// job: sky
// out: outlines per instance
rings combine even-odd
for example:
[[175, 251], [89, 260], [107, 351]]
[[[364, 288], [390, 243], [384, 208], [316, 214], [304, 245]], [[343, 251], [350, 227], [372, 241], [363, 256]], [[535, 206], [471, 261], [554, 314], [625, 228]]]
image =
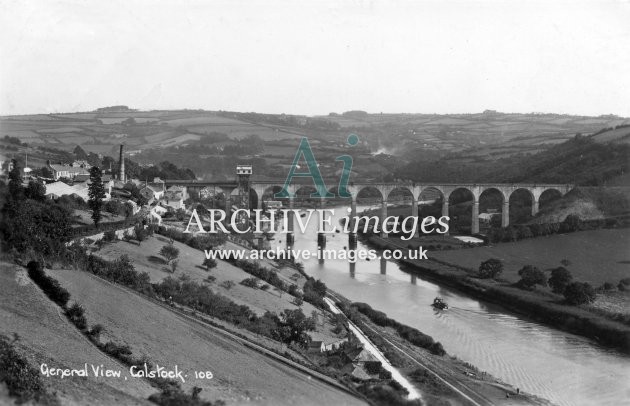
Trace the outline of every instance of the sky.
[[352, 110], [393, 113], [472, 113], [490, 109], [506, 112], [539, 112], [587, 115], [614, 114], [630, 117], [630, 0], [602, 1], [400, 1], [308, 1], [292, 0], [238, 1], [43, 0], [39, 1], [0, 0], [0, 111], [1, 115], [87, 111], [104, 106], [124, 104], [136, 109], [203, 109], [315, 115]]

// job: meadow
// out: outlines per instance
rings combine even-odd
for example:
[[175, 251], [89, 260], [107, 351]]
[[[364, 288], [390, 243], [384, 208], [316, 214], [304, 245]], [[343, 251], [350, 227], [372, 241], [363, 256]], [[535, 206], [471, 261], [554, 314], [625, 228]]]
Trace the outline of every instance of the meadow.
[[503, 261], [505, 267], [502, 277], [511, 282], [519, 280], [518, 272], [524, 265], [533, 265], [543, 270], [554, 268], [562, 266], [561, 261], [566, 259], [570, 262], [567, 268], [576, 280], [588, 282], [597, 287], [606, 282], [611, 282], [616, 286], [620, 279], [630, 277], [630, 229], [602, 229], [549, 236], [523, 240], [511, 243], [502, 243], [492, 246], [446, 251], [436, 251], [429, 253], [429, 257], [453, 264], [468, 268], [477, 269], [480, 263], [490, 258], [497, 258]]

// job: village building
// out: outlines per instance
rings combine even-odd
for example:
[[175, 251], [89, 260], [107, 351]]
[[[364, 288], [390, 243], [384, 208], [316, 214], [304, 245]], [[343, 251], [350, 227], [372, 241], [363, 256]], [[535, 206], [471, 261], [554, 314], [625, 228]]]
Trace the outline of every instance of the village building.
[[348, 342], [348, 338], [342, 338], [344, 339], [331, 340], [333, 341], [327, 340], [315, 340], [310, 342], [307, 351], [310, 353], [322, 353], [330, 351], [335, 351], [342, 347], [343, 344]]
[[[73, 195], [81, 198], [87, 202], [89, 198], [88, 192], [90, 183], [89, 179], [84, 182], [75, 182], [72, 186], [60, 181], [49, 183], [45, 185], [46, 191], [45, 196], [50, 199], [57, 199], [62, 196], [67, 195]], [[112, 192], [113, 182], [112, 180], [102, 182], [106, 193], [105, 201], [110, 200]]]
[[342, 369], [342, 371], [351, 375], [356, 378], [364, 380], [374, 379], [376, 377], [369, 374], [367, 364], [379, 362], [370, 352], [361, 345], [357, 346], [348, 346], [343, 352], [343, 357], [347, 363]]
[[174, 188], [169, 188], [164, 194], [164, 195], [160, 200], [160, 204], [168, 209], [178, 210], [180, 209], [185, 210], [184, 197], [182, 191], [172, 190]]
[[164, 182], [159, 178], [154, 178], [153, 182], [145, 182], [145, 186], [140, 188], [140, 193], [147, 201], [156, 200], [160, 200], [164, 196], [165, 192], [165, 186]]
[[79, 167], [84, 168], [88, 170], [91, 169], [91, 166], [87, 161], [83, 160], [76, 160], [69, 166], [75, 167]]
[[79, 166], [75, 167], [70, 165], [52, 164], [48, 163], [47, 165], [48, 169], [52, 172], [55, 182], [61, 178], [73, 179], [79, 175], [89, 175], [89, 169], [84, 168]]
[[169, 192], [177, 194], [180, 194], [183, 199], [185, 200], [189, 198], [186, 188], [182, 186], [178, 186], [174, 185], [175, 186], [171, 186], [166, 189], [166, 194], [170, 193]]

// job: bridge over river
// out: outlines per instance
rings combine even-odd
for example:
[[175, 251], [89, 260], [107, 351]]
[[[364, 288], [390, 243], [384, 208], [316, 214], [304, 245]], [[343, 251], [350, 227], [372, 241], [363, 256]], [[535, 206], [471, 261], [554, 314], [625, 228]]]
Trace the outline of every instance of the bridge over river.
[[[509, 225], [510, 196], [517, 191], [523, 190], [529, 193], [532, 203], [532, 216], [538, 212], [540, 199], [542, 195], [548, 192], [558, 193], [562, 196], [574, 188], [573, 184], [550, 184], [516, 183], [512, 184], [490, 183], [455, 183], [363, 182], [350, 182], [347, 189], [351, 196], [348, 200], [351, 208], [351, 217], [356, 215], [357, 197], [361, 191], [369, 188], [376, 190], [380, 193], [381, 207], [381, 220], [387, 217], [387, 204], [393, 192], [403, 193], [411, 197], [412, 216], [418, 216], [418, 204], [422, 193], [428, 191], [442, 195], [442, 216], [449, 216], [449, 198], [453, 192], [464, 189], [468, 191], [473, 195], [471, 232], [474, 234], [479, 232], [479, 200], [483, 193], [490, 191], [498, 191], [502, 197], [502, 206], [501, 215], [503, 228]], [[225, 195], [229, 202], [229, 198], [238, 187], [236, 180], [230, 181], [215, 182], [192, 180], [165, 180], [165, 186], [179, 186], [191, 190], [213, 189], [218, 190]], [[285, 180], [253, 180], [249, 182], [251, 192], [256, 195], [257, 208], [263, 208], [263, 197], [272, 195], [283, 187]], [[294, 196], [304, 188], [313, 188], [312, 180], [305, 178], [294, 178], [288, 189], [289, 193]], [[268, 200], [288, 200], [288, 208], [293, 208], [295, 196], [282, 199], [273, 198]], [[336, 185], [338, 180], [324, 180], [325, 185]], [[336, 186], [327, 190], [336, 195]], [[294, 228], [290, 219], [290, 231]], [[326, 198], [320, 198], [323, 204]], [[387, 237], [386, 233], [381, 236]], [[230, 207], [230, 203], [225, 206]]]

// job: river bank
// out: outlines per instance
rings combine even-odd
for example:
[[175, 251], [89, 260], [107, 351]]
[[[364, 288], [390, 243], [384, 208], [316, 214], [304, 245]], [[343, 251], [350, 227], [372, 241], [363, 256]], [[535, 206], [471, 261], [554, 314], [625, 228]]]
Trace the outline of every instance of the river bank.
[[[552, 302], [549, 297], [535, 291], [526, 291], [492, 280], [473, 278], [469, 270], [465, 268], [431, 260], [429, 252], [429, 260], [415, 260], [403, 259], [399, 262], [408, 266], [408, 271], [420, 274], [425, 278], [429, 278], [457, 289], [467, 294], [485, 301], [497, 304], [509, 310], [558, 329], [591, 338], [606, 346], [616, 348], [630, 355], [630, 326], [610, 320], [581, 308], [569, 306]], [[405, 245], [398, 241], [383, 239], [376, 236], [371, 236], [366, 239], [370, 245], [379, 249], [408, 249]]]
[[399, 334], [395, 329], [377, 324], [369, 317], [356, 310], [355, 304], [335, 291], [329, 291], [328, 294], [340, 307], [346, 317], [354, 322], [361, 331], [384, 355], [391, 364], [398, 369], [422, 390], [423, 399], [429, 404], [458, 404], [462, 401], [471, 405], [552, 405], [548, 400], [526, 393], [515, 387], [506, 383], [468, 363], [448, 354], [437, 355], [426, 349], [413, 344]]

